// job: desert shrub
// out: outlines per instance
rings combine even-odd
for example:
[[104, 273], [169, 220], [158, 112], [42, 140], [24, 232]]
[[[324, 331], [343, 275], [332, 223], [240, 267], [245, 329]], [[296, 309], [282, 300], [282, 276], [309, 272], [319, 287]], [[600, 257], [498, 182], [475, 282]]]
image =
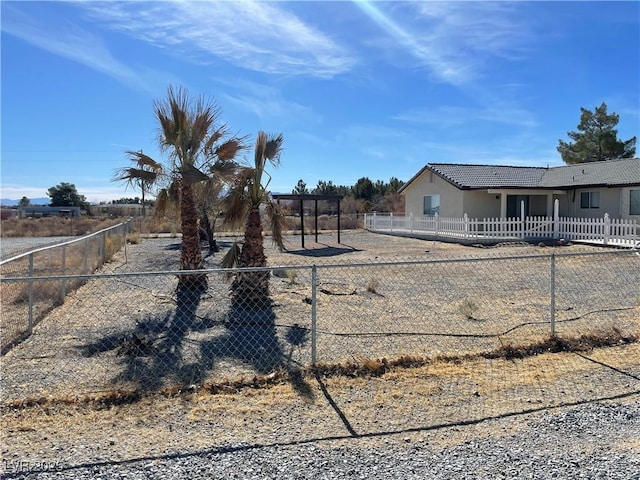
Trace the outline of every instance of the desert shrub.
[[272, 275], [279, 278], [284, 278], [288, 279], [290, 284], [292, 285], [296, 284], [298, 274], [296, 270], [280, 269], [275, 269], [272, 271]]
[[479, 308], [477, 304], [473, 299], [467, 298], [462, 301], [458, 306], [458, 312], [462, 314], [466, 319], [474, 319], [475, 315]]
[[355, 229], [362, 228], [363, 222], [354, 215], [341, 215], [341, 229]]
[[378, 293], [378, 291], [377, 290], [380, 284], [379, 280], [375, 279], [376, 278], [371, 278], [368, 283], [366, 289], [368, 292], [373, 293]]
[[124, 245], [125, 239], [123, 235], [107, 235], [105, 239], [105, 246], [103, 260], [105, 263], [110, 261], [113, 257]]
[[134, 232], [127, 235], [126, 240], [128, 244], [133, 244], [133, 245], [141, 243], [142, 239], [141, 235], [137, 232]]
[[286, 273], [288, 279], [291, 285], [292, 285], [296, 284], [297, 280], [298, 274], [296, 270], [287, 270]]
[[318, 218], [318, 228], [321, 229], [326, 230], [331, 228], [330, 224], [331, 218], [327, 215], [320, 215]]

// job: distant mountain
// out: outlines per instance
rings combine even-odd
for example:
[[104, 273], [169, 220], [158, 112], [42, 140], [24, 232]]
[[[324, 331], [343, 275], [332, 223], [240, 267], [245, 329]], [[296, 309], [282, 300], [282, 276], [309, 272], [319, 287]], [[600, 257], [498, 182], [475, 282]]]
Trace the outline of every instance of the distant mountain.
[[[43, 197], [39, 198], [30, 198], [30, 205], [42, 205], [47, 206], [50, 204], [51, 200], [49, 197]], [[20, 199], [13, 200], [15, 199], [10, 199], [2, 198], [0, 201], [0, 205], [5, 206], [18, 206]]]

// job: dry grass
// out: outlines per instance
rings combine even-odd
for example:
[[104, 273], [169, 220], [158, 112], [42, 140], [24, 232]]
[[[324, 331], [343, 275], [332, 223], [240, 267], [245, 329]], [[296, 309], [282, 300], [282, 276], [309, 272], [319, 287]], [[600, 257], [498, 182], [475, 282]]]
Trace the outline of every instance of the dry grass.
[[[293, 443], [327, 439], [350, 438], [342, 422], [325, 397], [325, 391], [359, 435], [370, 436], [367, 442], [390, 441], [396, 431], [401, 438], [428, 436], [431, 447], [452, 445], [472, 438], [507, 435], [519, 424], [486, 422], [458, 429], [455, 422], [509, 416], [518, 411], [542, 411], [558, 406], [586, 401], [585, 392], [592, 398], [605, 398], [621, 390], [602, 380], [603, 368], [597, 364], [570, 352], [547, 353], [517, 360], [475, 358], [463, 362], [437, 361], [415, 368], [398, 368], [377, 377], [319, 376], [321, 383], [310, 375], [306, 378], [312, 393], [311, 398], [301, 396], [293, 385], [281, 378], [265, 388], [245, 387], [234, 392], [220, 391], [214, 395], [205, 389], [174, 395], [159, 395], [116, 403], [67, 401], [34, 403], [28, 408], [14, 406], [2, 408], [4, 441], [14, 451], [41, 451], [44, 456], [72, 448], [82, 439], [82, 445], [100, 446], [97, 452], [108, 450], [110, 458], [138, 458], [175, 452], [200, 451], [222, 445], [245, 443], [250, 444]], [[636, 343], [590, 351], [589, 357], [621, 370], [634, 370], [640, 355], [640, 345]], [[91, 461], [97, 450], [93, 446], [86, 454], [82, 461]], [[631, 439], [619, 448], [637, 448], [637, 440]], [[430, 432], [430, 428], [438, 425], [452, 426]], [[523, 399], [534, 399], [526, 404]], [[53, 438], [56, 449], [51, 448]]]
[[13, 218], [2, 221], [1, 237], [36, 237], [69, 236], [84, 235], [88, 233], [95, 232], [121, 223], [123, 219], [107, 219], [88, 217], [73, 218], [51, 217], [45, 217], [41, 218]]
[[[90, 246], [80, 245], [70, 245], [63, 254], [62, 249], [51, 249], [35, 254], [33, 276], [76, 275], [90, 273], [96, 270], [100, 265], [110, 262], [118, 251], [123, 247], [125, 239], [123, 235], [113, 235], [105, 236], [102, 257], [97, 250], [103, 249], [98, 244], [102, 239], [87, 240]], [[28, 283], [15, 284], [16, 288], [4, 289], [3, 304], [21, 304], [29, 301], [30, 292], [37, 301], [42, 302], [52, 301], [56, 305], [63, 303], [64, 299], [64, 292], [69, 293], [85, 283], [82, 279], [64, 281], [64, 291], [62, 281], [35, 281], [31, 288]]]
[[135, 245], [141, 243], [142, 239], [140, 233], [136, 232], [127, 235], [126, 240], [128, 244]]
[[[175, 385], [158, 391], [159, 396], [170, 397], [198, 394], [226, 395], [272, 388], [279, 385], [294, 383], [294, 379], [303, 383], [315, 376], [320, 376], [324, 379], [337, 378], [365, 380], [374, 377], [384, 377], [389, 380], [423, 377], [426, 371], [431, 376], [452, 379], [457, 376], [470, 377], [477, 376], [478, 365], [490, 360], [499, 360], [501, 365], [493, 366], [502, 372], [507, 364], [515, 359], [529, 359], [537, 367], [528, 372], [523, 385], [528, 384], [532, 379], [536, 382], [553, 380], [555, 375], [545, 374], [544, 364], [551, 359], [545, 355], [577, 352], [584, 353], [607, 347], [639, 344], [640, 333], [631, 336], [614, 329], [598, 335], [590, 334], [572, 338], [553, 337], [533, 345], [517, 347], [505, 346], [496, 350], [473, 355], [427, 357], [403, 356], [393, 359], [374, 359], [356, 355], [352, 361], [338, 364], [322, 364], [295, 372], [279, 370], [267, 375], [256, 375], [250, 378], [243, 378], [205, 383], [201, 386], [181, 387]], [[4, 407], [17, 408], [27, 408], [37, 406], [75, 404], [92, 406], [96, 408], [137, 402], [145, 398], [140, 391], [119, 388], [86, 395], [72, 395], [64, 397], [43, 396], [8, 402]], [[503, 389], [504, 380], [499, 376], [492, 379]], [[562, 363], [561, 367], [569, 375], [572, 365]], [[478, 376], [475, 383], [485, 382], [489, 377]]]

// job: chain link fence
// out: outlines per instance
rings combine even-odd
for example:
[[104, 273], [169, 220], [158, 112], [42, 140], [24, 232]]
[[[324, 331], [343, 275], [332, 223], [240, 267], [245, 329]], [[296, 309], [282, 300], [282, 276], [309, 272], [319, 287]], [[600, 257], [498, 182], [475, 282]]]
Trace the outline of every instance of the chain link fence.
[[[131, 232], [131, 222], [127, 221], [80, 238], [32, 250], [0, 262], [0, 278], [22, 278], [21, 282], [1, 283], [2, 307], [2, 328], [0, 332], [0, 347], [3, 355], [14, 345], [30, 335], [35, 325], [54, 309], [63, 304], [67, 295], [81, 286], [88, 279], [88, 275], [96, 271], [124, 247], [124, 259], [126, 263], [126, 235]], [[40, 281], [36, 280], [46, 276], [58, 276], [56, 280]]]
[[[291, 263], [260, 269], [206, 269], [207, 287], [196, 291], [178, 288], [178, 276], [202, 275], [203, 271], [177, 271], [153, 270], [153, 259], [172, 258], [176, 268], [178, 244], [165, 244], [148, 263], [136, 263], [147, 271], [133, 271], [121, 253], [96, 274], [87, 275], [82, 262], [55, 275], [39, 276], [25, 274], [26, 265], [19, 275], [3, 271], [2, 330], [17, 330], [34, 311], [31, 336], [7, 351], [1, 358], [3, 402], [48, 396], [60, 398], [116, 392], [155, 392], [185, 390], [241, 379], [248, 381], [283, 371], [297, 371], [314, 365], [320, 368], [355, 363], [376, 365], [401, 359], [448, 360], [504, 358], [545, 344], [551, 338], [634, 339], [640, 334], [640, 256], [635, 251], [611, 251], [579, 253], [355, 263], [324, 261], [320, 258], [294, 257]], [[248, 288], [266, 293], [247, 300], [241, 296]], [[219, 260], [209, 257], [209, 266]], [[135, 258], [135, 248], [128, 253]]]

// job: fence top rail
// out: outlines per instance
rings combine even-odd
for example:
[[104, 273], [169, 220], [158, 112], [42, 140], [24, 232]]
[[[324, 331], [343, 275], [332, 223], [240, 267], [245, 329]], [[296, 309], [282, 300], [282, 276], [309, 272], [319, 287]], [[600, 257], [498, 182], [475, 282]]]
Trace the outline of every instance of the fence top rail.
[[283, 265], [263, 267], [225, 268], [215, 268], [195, 270], [175, 270], [128, 272], [92, 274], [63, 275], [10, 277], [0, 278], [0, 284], [22, 282], [33, 280], [38, 281], [46, 281], [84, 279], [101, 279], [149, 276], [221, 274], [229, 274], [245, 272], [269, 272], [279, 270], [332, 269], [341, 268], [378, 267], [427, 265], [432, 264], [501, 261], [541, 259], [557, 259], [578, 257], [624, 255], [638, 255], [638, 251], [620, 250], [613, 250], [602, 252], [584, 252], [499, 256], [420, 260], [410, 261], [368, 262], [331, 264]]
[[23, 257], [27, 257], [32, 254], [60, 247], [79, 242], [106, 232], [110, 230], [118, 228], [131, 222], [131, 219], [116, 225], [111, 226], [90, 234], [82, 236], [78, 238], [55, 244], [33, 249], [29, 251], [4, 260], [0, 261], [0, 267], [10, 262], [15, 261]]

